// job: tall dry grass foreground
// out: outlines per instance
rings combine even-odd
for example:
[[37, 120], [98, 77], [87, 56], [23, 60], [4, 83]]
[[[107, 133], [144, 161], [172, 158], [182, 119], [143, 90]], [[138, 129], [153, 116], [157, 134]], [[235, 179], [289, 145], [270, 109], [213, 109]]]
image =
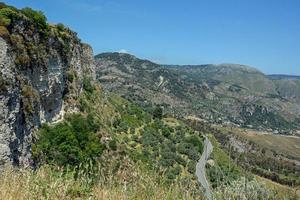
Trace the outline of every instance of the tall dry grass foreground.
[[[0, 200], [65, 200], [78, 199], [105, 200], [196, 200], [200, 200], [204, 199], [198, 186], [184, 180], [178, 180], [173, 184], [167, 183], [163, 175], [159, 175], [155, 173], [146, 172], [135, 165], [130, 168], [121, 169], [114, 173], [112, 167], [107, 170], [100, 169], [93, 172], [88, 170], [87, 173], [78, 171], [55, 169], [52, 167], [44, 166], [35, 171], [28, 169], [15, 169], [9, 168], [0, 172]], [[255, 180], [249, 181], [242, 177], [241, 179], [213, 190], [213, 200], [220, 200], [228, 199], [233, 200], [273, 200], [277, 199], [272, 191], [269, 191], [264, 184]], [[293, 198], [284, 198], [287, 199], [295, 199]]]
[[131, 199], [138, 200], [151, 199], [160, 200], [167, 199], [171, 200], [182, 199], [188, 200], [197, 199], [202, 199], [201, 197], [196, 195], [185, 186], [178, 184], [167, 185], [162, 181], [157, 181], [160, 177], [141, 173], [141, 171], [137, 170], [132, 179], [127, 182], [118, 177], [107, 176], [93, 184], [91, 184], [91, 180], [83, 177], [75, 179], [72, 173], [59, 172], [48, 167], [43, 167], [35, 171], [23, 169], [24, 170], [6, 169], [0, 173], [0, 200], [33, 200], [46, 199], [53, 200], [84, 199], [107, 200], [127, 200]]

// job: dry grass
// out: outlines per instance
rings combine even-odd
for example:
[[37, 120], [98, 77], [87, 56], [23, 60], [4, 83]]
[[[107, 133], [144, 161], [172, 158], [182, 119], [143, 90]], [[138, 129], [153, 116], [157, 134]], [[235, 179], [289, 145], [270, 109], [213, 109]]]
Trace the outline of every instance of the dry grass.
[[[7, 169], [0, 173], [0, 200], [38, 200], [42, 199], [53, 200], [89, 199], [102, 200], [188, 200], [199, 200], [204, 199], [199, 191], [199, 188], [195, 188], [195, 185], [189, 185], [189, 183], [179, 180], [174, 184], [165, 184], [164, 179], [157, 174], [145, 173], [137, 167], [127, 171], [120, 170], [113, 177], [110, 172], [106, 172], [106, 176], [100, 175], [97, 183], [91, 184], [88, 178], [82, 178], [74, 179], [74, 175], [72, 172], [64, 173], [54, 170], [49, 167], [43, 167], [34, 172], [30, 170], [21, 170]], [[274, 199], [271, 192], [258, 182], [250, 181], [245, 190], [245, 178], [229, 186], [221, 187], [215, 189], [213, 194], [214, 200], [233, 199]], [[194, 189], [198, 189], [196, 193]]]
[[[199, 200], [204, 199], [198, 185], [188, 179], [177, 179], [176, 183], [170, 184], [164, 177], [164, 173], [155, 173], [140, 163], [133, 163], [128, 157], [123, 158], [116, 158], [109, 160], [106, 157], [107, 163], [100, 162], [96, 165], [92, 164], [84, 166], [82, 165], [79, 171], [76, 175], [74, 170], [64, 170], [47, 166], [43, 166], [35, 171], [28, 169], [17, 169], [7, 168], [0, 172], [0, 200], [71, 200], [75, 199], [92, 200]], [[224, 185], [213, 190], [214, 200], [223, 200], [225, 197], [233, 200], [237, 197], [245, 197], [246, 195], [260, 199], [272, 199], [269, 192], [261, 183], [250, 181], [246, 188], [248, 193], [245, 193], [243, 178], [229, 186]]]
[[201, 197], [197, 198], [191, 194], [190, 195], [189, 191], [184, 191], [176, 185], [173, 185], [168, 188], [162, 187], [158, 185], [150, 185], [149, 187], [149, 183], [145, 183], [145, 185], [139, 185], [129, 188], [128, 188], [124, 185], [121, 187], [115, 187], [111, 188], [104, 186], [96, 186], [93, 191], [93, 192], [95, 199], [100, 200], [126, 200], [130, 199], [137, 200], [143, 200], [147, 199], [160, 200], [166, 199], [171, 200], [177, 200], [184, 199], [186, 200], [201, 199]]
[[286, 155], [291, 156], [300, 160], [300, 138], [298, 137], [284, 136], [279, 135], [261, 134], [255, 133], [257, 134], [252, 134], [246, 135], [247, 138], [261, 146], [265, 147], [269, 149], [275, 150], [275, 151]]
[[70, 194], [72, 188], [78, 187], [80, 183], [59, 175], [54, 175], [50, 169], [44, 168], [34, 172], [29, 170], [25, 170], [17, 171], [12, 169], [8, 169], [1, 173], [0, 190], [0, 199], [11, 200], [18, 200], [41, 199], [72, 199]]
[[256, 176], [256, 178], [259, 182], [263, 182], [266, 186], [268, 188], [271, 190], [276, 191], [276, 196], [275, 194], [276, 199], [286, 199], [290, 198], [291, 199], [295, 199], [299, 198], [300, 200], [300, 193], [298, 193], [299, 189], [295, 188], [293, 188], [283, 185], [280, 184], [272, 181], [268, 179], [262, 177]]
[[131, 171], [129, 170], [116, 172], [114, 176], [110, 175], [113, 173], [105, 171], [106, 177], [99, 175], [99, 179], [95, 184], [90, 184], [92, 181], [85, 177], [74, 179], [74, 172], [65, 173], [52, 169], [49, 167], [43, 167], [34, 172], [31, 170], [17, 170], [9, 168], [0, 173], [0, 200], [23, 200], [42, 199], [53, 200], [84, 199], [109, 200], [126, 200], [130, 199], [137, 200], [151, 199], [159, 200], [168, 199], [172, 200], [181, 199], [189, 200], [202, 198], [193, 191], [194, 186], [185, 185], [179, 184], [181, 183], [170, 185], [165, 183], [162, 178], [157, 175], [149, 173], [145, 173], [138, 168], [131, 168], [136, 170]]
[[295, 158], [300, 161], [300, 137], [294, 136], [275, 135], [270, 133], [244, 129], [234, 128], [231, 129], [222, 127], [221, 130], [224, 130], [232, 132], [235, 134], [253, 142], [260, 146], [268, 149], [273, 150], [281, 154]]

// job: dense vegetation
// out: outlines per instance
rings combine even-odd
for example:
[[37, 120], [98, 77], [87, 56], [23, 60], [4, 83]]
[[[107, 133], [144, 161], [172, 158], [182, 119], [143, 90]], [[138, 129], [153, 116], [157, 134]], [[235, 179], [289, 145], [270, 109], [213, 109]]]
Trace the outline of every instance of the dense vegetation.
[[[200, 195], [198, 188], [199, 186], [195, 178], [195, 167], [198, 160], [203, 149], [203, 134], [213, 133], [220, 140], [217, 130], [205, 124], [191, 123], [193, 129], [181, 121], [172, 118], [164, 117], [163, 112], [160, 107], [147, 111], [142, 109], [138, 106], [116, 95], [110, 95], [108, 99], [104, 98], [100, 88], [92, 83], [89, 79], [84, 80], [84, 91], [80, 98], [80, 102], [81, 114], [73, 114], [66, 117], [64, 121], [51, 126], [45, 125], [40, 130], [37, 135], [37, 141], [33, 147], [33, 154], [35, 159], [39, 162], [41, 167], [46, 164], [51, 166], [55, 169], [58, 166], [68, 169], [74, 169], [76, 177], [81, 174], [91, 180], [88, 185], [89, 195], [92, 189], [99, 181], [98, 171], [108, 170], [107, 163], [113, 163], [111, 174], [115, 174], [119, 170], [130, 170], [128, 167], [128, 162], [134, 165], [138, 164], [142, 169], [152, 173], [162, 175], [164, 184], [170, 185], [180, 183], [186, 185], [187, 183], [191, 184], [189, 189], [192, 194], [191, 198]], [[213, 188], [216, 188], [216, 195], [221, 196], [226, 194], [220, 193], [220, 187], [229, 188], [236, 181], [238, 182], [241, 176], [246, 176], [248, 180], [253, 180], [252, 175], [247, 175], [246, 171], [237, 166], [235, 162], [222, 150], [212, 135], [209, 139], [213, 142], [214, 150], [212, 156], [213, 164], [207, 166], [207, 173]], [[103, 109], [107, 109], [104, 114], [98, 112]], [[272, 195], [268, 192], [260, 195]], [[235, 196], [237, 191], [231, 191]], [[111, 114], [105, 116], [106, 112]], [[81, 191], [80, 196], [85, 192]], [[230, 155], [236, 160], [234, 155]]]
[[65, 121], [60, 123], [53, 126], [44, 125], [40, 130], [38, 136], [38, 141], [33, 147], [33, 156], [36, 161], [41, 164], [54, 164], [60, 166], [74, 166], [95, 160], [100, 157], [104, 149], [104, 146], [101, 142], [101, 137], [96, 132], [99, 127], [97, 124], [94, 124], [93, 120], [89, 114], [86, 118], [80, 114], [74, 114], [66, 117]]
[[[300, 181], [299, 166], [295, 165], [292, 160], [285, 159], [285, 155], [281, 155], [277, 152], [260, 146], [249, 140], [236, 136], [233, 132], [229, 132], [211, 128], [210, 130], [226, 151], [228, 155], [230, 155], [233, 160], [246, 170], [263, 177], [265, 177], [274, 181], [285, 185], [294, 186], [300, 186]], [[231, 146], [230, 138], [232, 138], [235, 137], [239, 141], [243, 143], [246, 150], [242, 152], [236, 151], [232, 145]]]
[[[139, 107], [116, 96], [112, 96], [110, 99], [111, 103], [114, 105], [121, 115], [121, 117], [114, 123], [114, 127], [117, 141], [121, 144], [127, 145], [127, 150], [132, 159], [144, 161], [152, 168], [164, 170], [166, 175], [169, 179], [174, 179], [186, 171], [192, 178], [195, 171], [195, 165], [200, 156], [203, 149], [203, 145], [201, 135], [190, 128], [181, 122], [174, 119], [162, 118], [162, 110], [159, 108], [155, 108], [152, 115], [144, 111]], [[170, 124], [169, 120], [175, 120], [174, 124]]]
[[[193, 130], [183, 123], [174, 119], [162, 118], [163, 114], [161, 108], [157, 107], [150, 113], [116, 95], [112, 95], [106, 102], [101, 96], [101, 90], [92, 84], [87, 78], [84, 82], [84, 91], [80, 99], [80, 107], [83, 114], [72, 114], [66, 117], [64, 121], [50, 126], [45, 124], [37, 134], [37, 140], [33, 147], [33, 157], [41, 164], [51, 164], [65, 167], [70, 166], [75, 166], [101, 158], [102, 151], [111, 152], [122, 152], [123, 156], [128, 155], [132, 160], [136, 162], [140, 161], [148, 166], [149, 169], [164, 173], [169, 180], [173, 180], [177, 177], [185, 177], [189, 179], [194, 179], [194, 175], [196, 163], [202, 153], [203, 147], [202, 138], [200, 133]], [[113, 114], [110, 116], [103, 116], [97, 111], [105, 106], [108, 112]]]
[[266, 108], [262, 107], [263, 106], [251, 105], [254, 107], [254, 111], [252, 112], [247, 111], [247, 105], [243, 106], [243, 107], [241, 111], [241, 115], [245, 123], [244, 127], [250, 126], [251, 127], [258, 127], [262, 129], [263, 128], [273, 127], [277, 130], [281, 130], [281, 133], [288, 133], [288, 129], [289, 130], [294, 128], [294, 124], [286, 120], [286, 119], [279, 115], [273, 112], [269, 112]]

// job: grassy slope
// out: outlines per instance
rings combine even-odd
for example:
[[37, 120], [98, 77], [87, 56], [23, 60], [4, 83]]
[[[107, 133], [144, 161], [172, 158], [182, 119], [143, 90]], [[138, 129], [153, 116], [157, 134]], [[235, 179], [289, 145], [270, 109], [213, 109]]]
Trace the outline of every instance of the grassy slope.
[[238, 167], [225, 151], [221, 149], [220, 145], [214, 137], [215, 136], [211, 135], [209, 137], [212, 143], [214, 148], [211, 157], [214, 161], [214, 165], [209, 167], [208, 168], [208, 172], [209, 178], [213, 187], [217, 187], [225, 183], [229, 183], [233, 181], [233, 180], [237, 180], [239, 177], [244, 176], [241, 174], [246, 173], [239, 167]]
[[121, 116], [119, 120], [119, 124], [115, 128], [115, 136], [119, 145], [124, 145], [128, 154], [130, 155], [133, 160], [142, 160], [151, 168], [157, 168], [160, 170], [164, 171], [165, 175], [171, 179], [173, 179], [177, 176], [183, 177], [189, 179], [194, 179], [195, 164], [199, 158], [202, 151], [202, 138], [200, 133], [194, 131], [183, 123], [177, 120], [168, 118], [160, 120], [161, 119], [153, 119], [151, 115], [143, 110], [139, 107], [113, 94], [109, 99], [112, 104], [119, 112]]
[[[134, 169], [134, 173], [131, 171], [125, 171], [119, 170], [115, 176], [111, 174], [101, 175], [98, 177], [101, 181], [91, 186], [89, 184], [89, 179], [82, 177], [76, 179], [69, 174], [65, 174], [60, 171], [56, 171], [46, 166], [39, 169], [35, 172], [28, 170], [23, 170], [19, 171], [8, 169], [4, 172], [0, 174], [0, 199], [15, 200], [40, 199], [58, 200], [61, 199], [84, 199], [107, 200], [125, 200], [132, 199], [136, 200], [151, 199], [156, 200], [171, 199], [169, 200], [184, 199], [188, 200], [197, 199], [202, 199], [202, 196], [195, 197], [189, 188], [188, 185], [184, 186], [177, 184], [167, 185], [164, 183], [164, 179], [156, 174], [142, 170], [137, 166], [130, 166]], [[130, 179], [126, 179], [124, 175], [130, 175]]]
[[272, 150], [276, 151], [276, 152], [287, 156], [296, 158], [296, 159], [300, 160], [300, 137], [290, 136], [279, 135], [269, 134], [265, 134], [264, 132], [260, 132], [256, 131], [243, 129], [233, 128], [234, 129], [226, 128], [222, 127], [221, 129], [229, 131], [251, 141], [252, 141], [262, 147]]
[[[214, 167], [208, 167], [208, 174], [210, 178], [211, 182], [213, 186], [219, 185], [223, 185], [225, 182], [229, 183], [236, 179], [243, 174], [245, 176], [252, 177], [252, 174], [242, 169], [229, 157], [227, 153], [223, 151], [220, 147], [220, 145], [215, 138], [211, 134], [210, 139], [213, 142], [214, 150], [211, 158], [215, 160], [215, 165], [222, 170], [218, 170], [219, 174], [218, 176], [219, 180], [215, 180], [215, 175], [215, 171]], [[295, 191], [300, 189], [290, 187], [277, 183], [265, 178], [255, 175], [255, 179], [259, 182], [265, 185], [269, 190], [273, 192], [274, 196], [273, 199], [295, 199], [300, 198], [300, 194], [298, 191], [295, 197]], [[219, 183], [220, 179], [225, 179]]]
[[[0, 174], [0, 199], [100, 199], [122, 200], [129, 199], [153, 199], [157, 200], [164, 199], [203, 199], [198, 186], [193, 180], [194, 168], [190, 171], [188, 163], [196, 164], [198, 157], [194, 157], [193, 148], [189, 145], [190, 150], [186, 152], [179, 148], [183, 142], [198, 146], [190, 137], [201, 132], [195, 132], [180, 121], [172, 118], [166, 118], [162, 120], [153, 120], [149, 114], [138, 107], [119, 97], [114, 95], [107, 101], [98, 87], [92, 92], [84, 92], [80, 99], [82, 115], [92, 114], [95, 121], [99, 123], [103, 129], [99, 133], [103, 139], [108, 141], [117, 140], [116, 149], [107, 148], [99, 159], [99, 165], [82, 165], [76, 171], [50, 167], [45, 165], [35, 171], [25, 170], [20, 171], [8, 169]], [[245, 193], [244, 188], [235, 189], [234, 185], [228, 188], [224, 182], [230, 184], [237, 180], [240, 186], [239, 179], [242, 175], [236, 165], [231, 161], [226, 153], [219, 148], [215, 140], [211, 138], [215, 146], [213, 157], [217, 167], [217, 173], [214, 174], [222, 187], [214, 190], [217, 200], [227, 198], [233, 199], [242, 195], [251, 196], [252, 192]], [[261, 185], [251, 181], [249, 187], [253, 188], [256, 195], [264, 197], [263, 199], [271, 199], [270, 193]], [[142, 136], [149, 136], [149, 129], [152, 136], [149, 140], [144, 140]], [[170, 127], [169, 134], [164, 133], [166, 127]], [[172, 150], [173, 154], [165, 150], [169, 148]], [[177, 174], [178, 165], [182, 171]], [[153, 147], [151, 143], [153, 139], [155, 142]], [[173, 164], [165, 166], [169, 161]], [[178, 155], [184, 158], [178, 160]], [[170, 182], [174, 177], [175, 173], [175, 180]]]
[[286, 155], [289, 155], [296, 158], [300, 161], [300, 138], [298, 137], [292, 137], [276, 135], [264, 135], [253, 133], [255, 134], [247, 134], [245, 137], [258, 144], [267, 148], [273, 149]]
[[[262, 177], [256, 176], [256, 179], [259, 181], [264, 183], [270, 190], [274, 190], [276, 194], [276, 199], [283, 199], [288, 197], [292, 199], [295, 199], [300, 198], [300, 193], [298, 192], [297, 192], [299, 189], [296, 191], [296, 188], [292, 188], [284, 185], [279, 184], [268, 179]], [[296, 196], [295, 195], [296, 192]]]

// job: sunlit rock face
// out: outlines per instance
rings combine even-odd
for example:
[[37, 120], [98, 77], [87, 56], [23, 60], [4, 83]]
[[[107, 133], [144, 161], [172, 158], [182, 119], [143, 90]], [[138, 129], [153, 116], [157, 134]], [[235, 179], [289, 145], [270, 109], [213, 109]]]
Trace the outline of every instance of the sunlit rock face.
[[[23, 166], [29, 166], [33, 164], [31, 158], [31, 143], [34, 139], [33, 133], [45, 122], [54, 122], [62, 119], [65, 111], [77, 109], [74, 102], [82, 90], [83, 80], [85, 76], [95, 80], [95, 66], [91, 47], [82, 43], [77, 37], [75, 33], [67, 29], [68, 41], [62, 41], [56, 34], [51, 32], [56, 28], [51, 28], [47, 39], [42, 39], [41, 33], [33, 33], [26, 29], [26, 27], [22, 27], [24, 23], [18, 23], [10, 32], [10, 36], [22, 38], [21, 44], [27, 53], [24, 56], [17, 51], [9, 39], [0, 37], [0, 168], [6, 165]], [[38, 49], [34, 51], [31, 49]]]

